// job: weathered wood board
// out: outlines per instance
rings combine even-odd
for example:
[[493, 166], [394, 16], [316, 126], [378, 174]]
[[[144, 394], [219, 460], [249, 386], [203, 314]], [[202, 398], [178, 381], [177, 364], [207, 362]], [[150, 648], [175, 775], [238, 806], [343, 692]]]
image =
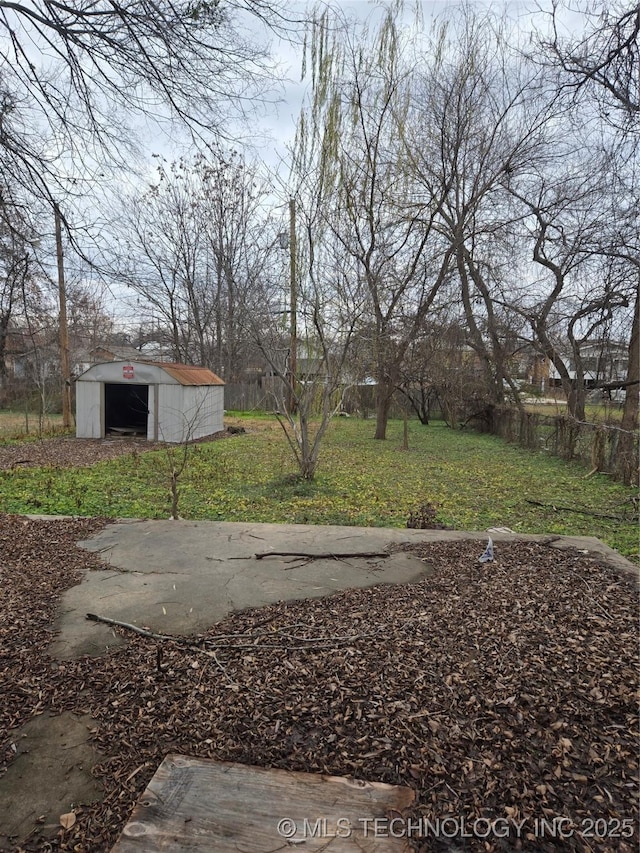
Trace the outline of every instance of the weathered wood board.
[[164, 760], [138, 802], [112, 853], [157, 853], [162, 850], [178, 853], [267, 853], [299, 847], [305, 853], [323, 850], [360, 853], [399, 853], [408, 849], [401, 814], [414, 800], [414, 792], [409, 788], [321, 775], [262, 768], [169, 754]]

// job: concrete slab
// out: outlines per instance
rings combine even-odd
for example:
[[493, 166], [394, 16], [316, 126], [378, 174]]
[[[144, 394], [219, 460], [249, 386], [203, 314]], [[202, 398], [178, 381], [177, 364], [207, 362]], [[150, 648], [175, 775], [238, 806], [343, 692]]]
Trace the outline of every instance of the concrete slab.
[[91, 717], [64, 713], [54, 717], [44, 714], [32, 718], [19, 731], [11, 733], [11, 739], [15, 747], [16, 757], [0, 780], [0, 846], [11, 845], [10, 838], [18, 837], [21, 841], [34, 832], [49, 838], [60, 830], [59, 817], [70, 812], [75, 805], [98, 800], [102, 795], [102, 788], [91, 775], [91, 768], [97, 760], [97, 754], [90, 741], [90, 731], [96, 724]]
[[343, 589], [415, 581], [431, 571], [428, 565], [413, 555], [398, 552], [386, 557], [305, 560], [278, 556], [257, 560], [254, 554], [275, 551], [302, 551], [310, 554], [329, 553], [353, 554], [384, 550], [390, 543], [406, 541], [406, 531], [383, 529], [177, 521], [145, 521], [113, 524], [80, 546], [99, 553], [111, 568], [88, 572], [82, 584], [65, 592], [56, 629], [61, 632], [49, 651], [55, 658], [70, 658], [83, 654], [97, 655], [124, 642], [110, 627], [86, 620], [87, 612], [146, 627], [160, 633], [189, 634], [203, 632], [231, 612], [283, 600], [324, 596]]
[[[56, 629], [60, 632], [49, 652], [60, 659], [103, 654], [107, 649], [126, 642], [108, 626], [86, 620], [87, 612], [150, 628], [155, 632], [186, 635], [203, 632], [233, 611], [280, 601], [324, 596], [343, 589], [414, 581], [430, 572], [430, 566], [415, 556], [400, 552], [385, 558], [314, 559], [308, 562], [282, 556], [256, 560], [255, 553], [279, 551], [300, 551], [312, 554], [383, 551], [390, 545], [470, 539], [487, 540], [487, 532], [476, 532], [328, 526], [149, 520], [116, 522], [80, 545], [88, 550], [100, 553], [109, 569], [88, 572], [82, 584], [65, 592]], [[637, 568], [594, 537], [529, 536], [491, 531], [494, 541], [530, 540], [547, 542], [558, 548], [577, 548], [637, 575]]]

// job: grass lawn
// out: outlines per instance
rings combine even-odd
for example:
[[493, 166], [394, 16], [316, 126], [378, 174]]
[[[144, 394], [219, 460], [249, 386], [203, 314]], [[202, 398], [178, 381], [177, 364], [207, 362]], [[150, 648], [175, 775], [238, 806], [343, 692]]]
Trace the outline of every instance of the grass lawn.
[[[595, 535], [625, 555], [637, 558], [638, 526], [632, 514], [635, 491], [598, 474], [586, 478], [587, 469], [540, 453], [536, 454], [508, 445], [496, 437], [465, 431], [454, 432], [437, 422], [425, 428], [415, 421], [409, 424], [409, 452], [402, 451], [402, 422], [391, 421], [386, 442], [373, 441], [374, 422], [336, 418], [326, 437], [315, 483], [300, 482], [281, 429], [273, 418], [233, 418], [248, 430], [248, 434], [191, 447], [188, 466], [180, 481], [180, 514], [186, 519], [405, 527], [410, 512], [427, 502], [436, 507], [438, 521], [455, 529], [480, 530], [490, 526], [508, 526], [517, 532]], [[0, 472], [0, 510], [6, 512], [167, 518], [169, 503], [169, 452], [180, 455], [181, 449], [129, 455], [87, 468], [14, 469]], [[616, 516], [619, 521], [551, 508], [556, 505]], [[545, 508], [527, 503], [527, 498], [553, 506]]]

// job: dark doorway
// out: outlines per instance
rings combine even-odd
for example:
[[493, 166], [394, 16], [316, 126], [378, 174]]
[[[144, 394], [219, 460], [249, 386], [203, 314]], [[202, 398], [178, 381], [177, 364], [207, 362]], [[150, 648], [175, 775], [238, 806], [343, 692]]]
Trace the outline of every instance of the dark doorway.
[[105, 434], [133, 435], [138, 434], [147, 435], [148, 403], [148, 385], [112, 383], [105, 383]]

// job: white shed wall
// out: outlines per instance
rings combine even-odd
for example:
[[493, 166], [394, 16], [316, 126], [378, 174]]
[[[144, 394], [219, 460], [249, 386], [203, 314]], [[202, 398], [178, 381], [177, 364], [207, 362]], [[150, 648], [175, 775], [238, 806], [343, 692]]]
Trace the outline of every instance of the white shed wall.
[[101, 382], [79, 381], [76, 384], [76, 436], [80, 438], [99, 438], [103, 437], [102, 416], [102, 386]]
[[158, 440], [168, 442], [182, 442], [185, 430], [185, 426], [182, 413], [183, 407], [183, 386], [177, 385], [158, 385]]
[[152, 441], [158, 441], [158, 385], [150, 384], [148, 387], [148, 407], [149, 411], [147, 425], [147, 440]]
[[224, 428], [223, 422], [224, 410], [224, 392], [222, 386], [183, 386], [184, 400], [188, 423], [193, 425], [189, 438], [199, 438], [220, 431]]
[[158, 390], [158, 440], [176, 443], [209, 435], [223, 429], [224, 401], [223, 386], [201, 386], [159, 385]]

